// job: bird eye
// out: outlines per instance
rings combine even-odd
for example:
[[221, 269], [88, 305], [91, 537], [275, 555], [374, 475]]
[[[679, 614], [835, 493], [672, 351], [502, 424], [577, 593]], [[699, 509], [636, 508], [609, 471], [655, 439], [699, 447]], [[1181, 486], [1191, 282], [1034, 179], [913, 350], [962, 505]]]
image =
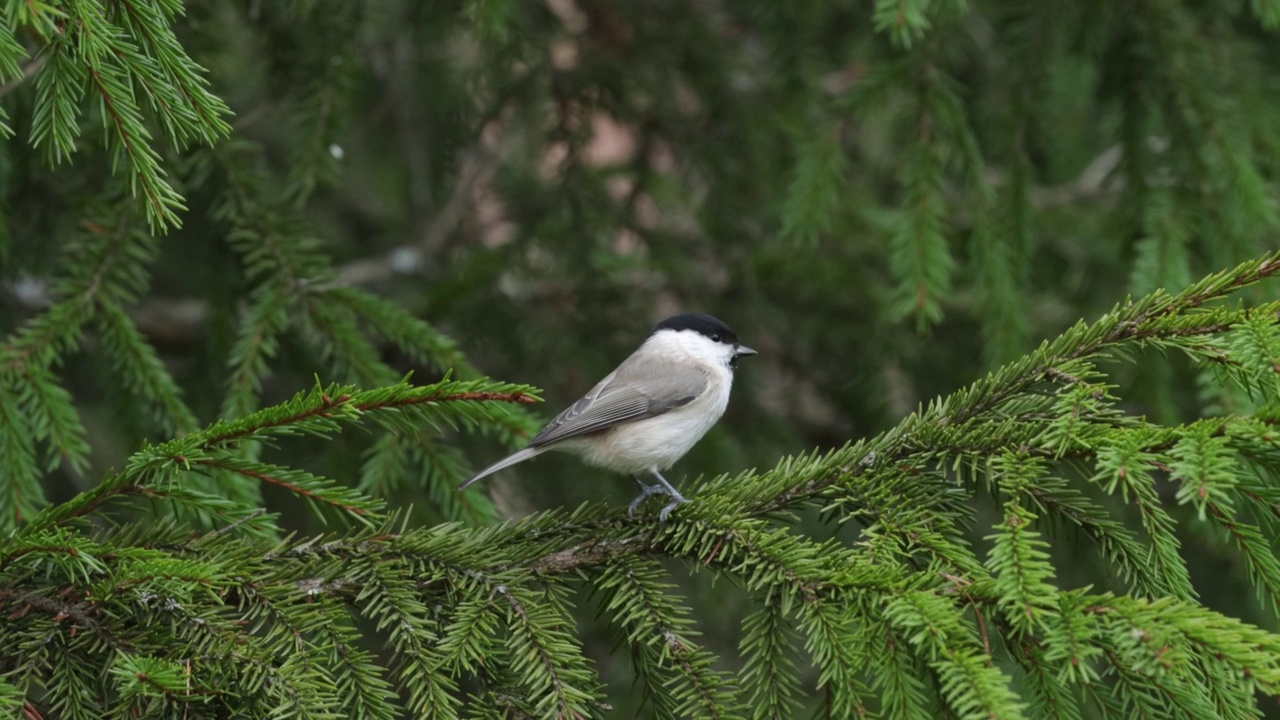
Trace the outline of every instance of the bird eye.
[[722, 338], [719, 334], [713, 334], [709, 336], [712, 341], [716, 342], [720, 342]]

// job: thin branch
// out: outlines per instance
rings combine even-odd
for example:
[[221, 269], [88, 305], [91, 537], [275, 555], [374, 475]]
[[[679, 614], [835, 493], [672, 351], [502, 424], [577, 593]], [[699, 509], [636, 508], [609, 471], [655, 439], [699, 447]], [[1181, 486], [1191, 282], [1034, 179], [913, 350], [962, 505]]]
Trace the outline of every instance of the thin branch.
[[197, 464], [239, 474], [252, 479], [281, 488], [293, 494], [315, 502], [329, 505], [349, 513], [362, 516], [368, 514], [365, 509], [338, 501], [276, 476], [250, 468], [239, 467], [213, 459], [198, 460]]
[[206, 540], [213, 539], [232, 532], [246, 523], [267, 513], [266, 508], [259, 507], [230, 524], [212, 531], [204, 535], [201, 539]]

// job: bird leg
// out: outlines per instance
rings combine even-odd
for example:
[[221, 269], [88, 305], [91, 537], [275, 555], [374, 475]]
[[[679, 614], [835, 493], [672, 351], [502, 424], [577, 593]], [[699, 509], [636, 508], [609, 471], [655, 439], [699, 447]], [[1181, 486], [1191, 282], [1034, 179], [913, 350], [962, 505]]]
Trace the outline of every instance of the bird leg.
[[686, 498], [667, 481], [657, 470], [653, 470], [652, 472], [662, 485], [671, 501], [659, 511], [659, 521], [664, 523], [671, 511], [681, 504], [689, 502]]
[[649, 485], [645, 483], [636, 476], [632, 476], [641, 489], [641, 494], [633, 500], [628, 509], [628, 516], [633, 518], [635, 509], [646, 499], [651, 495], [660, 494], [666, 495], [670, 498], [670, 502], [662, 508], [659, 514], [660, 521], [665, 521], [672, 510], [679, 505], [689, 501], [667, 481], [657, 470], [653, 468], [651, 472], [658, 481], [659, 485]]

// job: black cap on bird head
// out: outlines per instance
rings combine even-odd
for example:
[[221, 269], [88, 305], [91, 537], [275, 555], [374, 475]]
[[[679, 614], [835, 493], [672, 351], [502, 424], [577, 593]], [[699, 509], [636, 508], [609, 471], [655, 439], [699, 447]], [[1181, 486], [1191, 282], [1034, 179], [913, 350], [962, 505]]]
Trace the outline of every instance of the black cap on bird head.
[[737, 336], [731, 328], [719, 319], [704, 313], [684, 313], [667, 318], [654, 327], [653, 333], [665, 330], [672, 330], [676, 331], [691, 330], [700, 334], [714, 341], [732, 345], [738, 342]]

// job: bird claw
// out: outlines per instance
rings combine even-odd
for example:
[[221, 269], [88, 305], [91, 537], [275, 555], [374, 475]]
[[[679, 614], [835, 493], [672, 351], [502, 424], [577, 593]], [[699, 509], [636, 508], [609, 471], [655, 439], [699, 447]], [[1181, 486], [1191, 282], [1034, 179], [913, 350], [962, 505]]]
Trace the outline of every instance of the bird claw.
[[672, 497], [671, 501], [659, 511], [659, 517], [660, 523], [665, 522], [670, 512], [678, 506], [685, 503], [690, 502], [680, 494]]
[[641, 489], [641, 493], [630, 504], [628, 508], [628, 517], [633, 518], [636, 510], [649, 496], [666, 492], [661, 486], [653, 486], [645, 484], [637, 479], [636, 481], [639, 485]]
[[634, 518], [635, 511], [649, 496], [662, 494], [669, 497], [670, 501], [659, 513], [659, 521], [664, 523], [672, 510], [679, 505], [689, 501], [679, 493], [661, 485], [648, 485], [636, 479], [641, 488], [641, 494], [630, 503], [627, 513], [629, 518]]

